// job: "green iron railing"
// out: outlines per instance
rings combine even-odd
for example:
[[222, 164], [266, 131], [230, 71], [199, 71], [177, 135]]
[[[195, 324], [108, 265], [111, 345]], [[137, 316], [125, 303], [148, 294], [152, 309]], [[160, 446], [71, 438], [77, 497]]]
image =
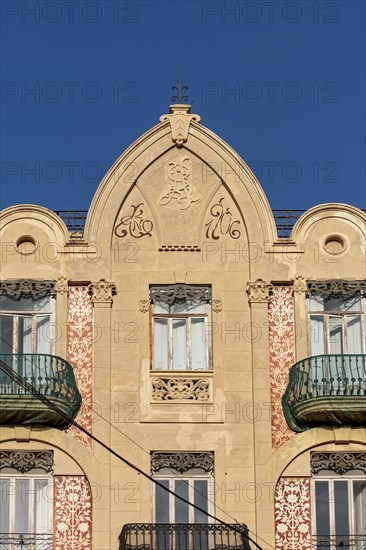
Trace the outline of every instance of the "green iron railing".
[[[9, 422], [9, 416], [6, 416], [5, 411], [9, 411], [15, 398], [19, 398], [19, 409], [26, 407], [30, 410], [34, 407], [39, 410], [43, 408], [47, 409], [47, 405], [43, 403], [35, 396], [5, 372], [1, 364], [3, 362], [38, 392], [54, 403], [58, 402], [64, 413], [74, 419], [81, 406], [81, 396], [76, 383], [72, 366], [67, 361], [60, 357], [47, 354], [0, 354], [0, 421], [2, 416]], [[27, 405], [21, 406], [22, 396], [28, 397]], [[64, 427], [68, 422], [64, 418], [60, 423]], [[50, 412], [55, 414], [55, 410]]]
[[[316, 400], [320, 401], [324, 398], [336, 398], [341, 408], [341, 398], [366, 397], [366, 355], [362, 354], [356, 355], [322, 355], [310, 357], [302, 360], [297, 363], [290, 369], [288, 385], [282, 400], [285, 417], [291, 429], [295, 431], [302, 431], [310, 427], [301, 424], [295, 410], [301, 403], [311, 400]], [[321, 405], [317, 406], [321, 409]]]

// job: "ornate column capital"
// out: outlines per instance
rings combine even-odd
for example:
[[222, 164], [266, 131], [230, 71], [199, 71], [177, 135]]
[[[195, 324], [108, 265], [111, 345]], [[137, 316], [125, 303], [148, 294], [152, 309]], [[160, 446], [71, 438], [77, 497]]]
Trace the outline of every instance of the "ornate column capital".
[[262, 302], [269, 302], [273, 288], [273, 285], [260, 278], [253, 282], [248, 282], [246, 291], [248, 296], [249, 303]]
[[160, 117], [160, 121], [163, 122], [169, 121], [171, 129], [171, 134], [172, 140], [176, 145], [178, 147], [182, 147], [183, 143], [187, 142], [190, 124], [192, 120], [199, 122], [200, 120], [200, 115], [190, 114], [190, 105], [184, 104], [176, 104], [170, 106], [170, 114], [166, 114]]
[[301, 275], [297, 275], [294, 279], [293, 289], [294, 293], [301, 294], [306, 293], [307, 291], [307, 281], [305, 277]]
[[55, 289], [57, 293], [58, 294], [62, 295], [66, 293], [67, 294], [69, 289], [68, 284], [68, 279], [64, 276], [60, 276], [57, 280], [56, 282]]
[[101, 278], [98, 282], [91, 283], [88, 288], [90, 293], [92, 297], [92, 303], [108, 303], [113, 304], [113, 297], [116, 293], [116, 287], [114, 283]]

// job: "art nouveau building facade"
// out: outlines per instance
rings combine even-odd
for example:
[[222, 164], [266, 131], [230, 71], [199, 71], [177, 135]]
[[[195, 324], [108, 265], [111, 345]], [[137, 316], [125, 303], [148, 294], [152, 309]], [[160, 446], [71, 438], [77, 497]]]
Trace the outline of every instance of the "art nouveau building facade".
[[[247, 524], [251, 536], [263, 550], [307, 550], [314, 548], [366, 549], [366, 379], [365, 375], [366, 217], [363, 211], [345, 204], [326, 204], [310, 209], [299, 218], [288, 237], [279, 237], [272, 212], [260, 185], [245, 163], [225, 142], [201, 125], [199, 116], [191, 114], [188, 105], [173, 105], [169, 114], [124, 152], [105, 176], [94, 196], [83, 232], [70, 232], [61, 217], [44, 208], [31, 205], [12, 206], [1, 213], [0, 352], [0, 425], [1, 549], [38, 548], [97, 550], [124, 548], [246, 548], [245, 537], [227, 528], [206, 530], [202, 525], [215, 523], [210, 514], [230, 524]], [[161, 483], [156, 486], [91, 439], [90, 433]], [[152, 524], [194, 524], [189, 530], [172, 530], [152, 528]], [[86, 432], [69, 425], [73, 416]]]

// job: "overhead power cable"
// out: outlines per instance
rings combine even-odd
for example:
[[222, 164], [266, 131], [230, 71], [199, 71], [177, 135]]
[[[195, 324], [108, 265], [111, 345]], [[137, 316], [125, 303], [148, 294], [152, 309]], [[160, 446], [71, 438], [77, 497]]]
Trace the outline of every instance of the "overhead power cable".
[[178, 499], [204, 514], [208, 517], [236, 532], [242, 536], [246, 537], [259, 550], [263, 550], [245, 531], [216, 517], [197, 505], [187, 500], [161, 483], [151, 475], [147, 473], [115, 451], [105, 443], [87, 430], [50, 400], [38, 391], [30, 384], [20, 376], [0, 358], [0, 366], [3, 371], [7, 375], [18, 384], [26, 390], [26, 392], [32, 395], [47, 406], [48, 408], [53, 410], [62, 417], [113, 455], [141, 475]]

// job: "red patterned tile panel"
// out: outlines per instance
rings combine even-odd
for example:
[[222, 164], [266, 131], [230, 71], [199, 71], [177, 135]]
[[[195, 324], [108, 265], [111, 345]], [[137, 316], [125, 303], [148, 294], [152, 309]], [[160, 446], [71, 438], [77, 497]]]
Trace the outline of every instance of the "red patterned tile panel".
[[309, 550], [312, 548], [311, 537], [311, 521], [310, 486], [310, 479], [304, 478], [285, 478], [280, 480], [276, 488], [275, 501], [275, 546], [276, 550]]
[[271, 409], [272, 437], [272, 449], [274, 451], [290, 438], [294, 435], [288, 426], [284, 417], [282, 407], [282, 398], [288, 383], [289, 368], [294, 364], [295, 356], [295, 337], [294, 308], [292, 292], [292, 288], [287, 286], [273, 286], [273, 292], [269, 305], [269, 349], [270, 357], [269, 361], [270, 373]]
[[[67, 343], [67, 359], [73, 367], [77, 385], [82, 396], [82, 403], [81, 408], [75, 420], [89, 431], [92, 432], [93, 382], [93, 307], [91, 297], [86, 286], [71, 286], [69, 289], [68, 306]], [[90, 449], [92, 445], [92, 439], [73, 426], [67, 432], [80, 441]]]
[[54, 550], [92, 550], [92, 497], [89, 484], [85, 476], [55, 476], [54, 481]]

